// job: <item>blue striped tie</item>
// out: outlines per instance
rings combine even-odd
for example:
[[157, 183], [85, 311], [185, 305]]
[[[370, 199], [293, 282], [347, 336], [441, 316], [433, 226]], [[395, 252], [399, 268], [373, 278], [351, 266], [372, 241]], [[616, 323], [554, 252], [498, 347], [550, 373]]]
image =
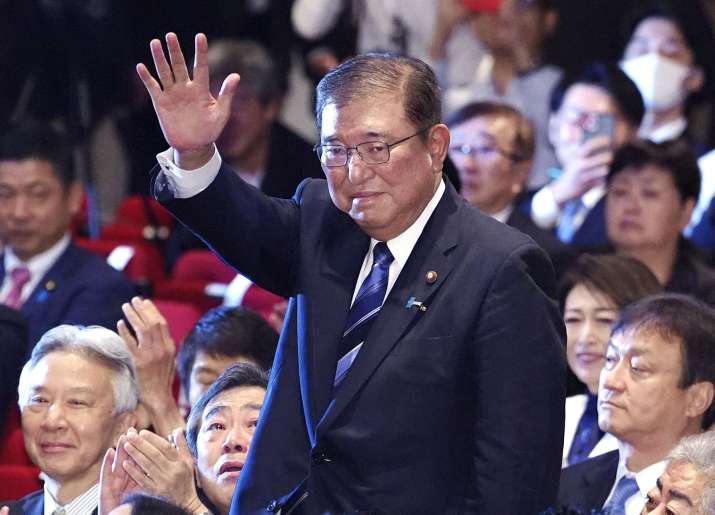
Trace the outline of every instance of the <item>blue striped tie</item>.
[[389, 268], [394, 259], [385, 242], [378, 242], [373, 249], [373, 262], [372, 269], [361, 285], [348, 315], [339, 347], [339, 354], [340, 358], [336, 373], [335, 384], [339, 384], [349, 368], [356, 355], [360, 345], [364, 342], [372, 323], [380, 312], [384, 300], [388, 282]]
[[608, 515], [625, 515], [625, 507], [626, 501], [639, 491], [639, 488], [635, 478], [626, 476], [624, 475], [619, 481], [609, 502], [604, 507], [604, 512]]

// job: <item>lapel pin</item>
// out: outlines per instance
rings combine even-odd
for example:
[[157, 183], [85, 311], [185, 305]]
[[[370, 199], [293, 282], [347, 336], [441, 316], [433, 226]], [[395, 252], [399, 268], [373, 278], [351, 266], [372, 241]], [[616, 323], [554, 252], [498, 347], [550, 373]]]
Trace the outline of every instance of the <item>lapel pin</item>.
[[45, 289], [48, 291], [53, 291], [56, 287], [56, 282], [52, 280], [48, 280], [45, 284]]
[[438, 277], [438, 275], [436, 271], [428, 271], [426, 274], [425, 279], [428, 284], [432, 284], [436, 282]]
[[422, 312], [426, 312], [427, 310], [427, 306], [423, 303], [419, 301], [417, 301], [414, 297], [410, 297], [407, 302], [405, 306], [405, 308], [409, 310], [413, 307], [417, 307], [418, 310]]

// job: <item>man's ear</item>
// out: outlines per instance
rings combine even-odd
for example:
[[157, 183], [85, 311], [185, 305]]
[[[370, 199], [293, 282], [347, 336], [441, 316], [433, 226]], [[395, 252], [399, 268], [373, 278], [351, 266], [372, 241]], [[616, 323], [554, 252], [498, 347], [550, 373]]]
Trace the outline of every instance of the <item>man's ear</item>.
[[686, 90], [688, 94], [692, 94], [697, 92], [704, 86], [705, 80], [705, 76], [704, 72], [702, 68], [698, 66], [693, 66], [690, 71], [684, 82]]
[[78, 181], [73, 181], [67, 188], [67, 198], [70, 212], [73, 217], [77, 215], [80, 211], [82, 206], [82, 202], [84, 194], [83, 185]]
[[432, 169], [435, 174], [441, 174], [446, 157], [450, 141], [450, 133], [448, 127], [443, 124], [438, 124], [431, 128], [428, 134], [427, 145], [432, 163]]
[[270, 122], [273, 122], [278, 119], [283, 105], [283, 97], [276, 97], [269, 100], [264, 107], [264, 113], [263, 115], [264, 119]]
[[691, 219], [696, 203], [696, 199], [690, 198], [683, 202], [683, 206], [681, 210], [681, 217], [679, 225], [681, 231], [687, 226]]
[[696, 418], [702, 416], [712, 404], [715, 397], [715, 385], [707, 380], [692, 384], [688, 388], [688, 396], [686, 406], [686, 415], [691, 418]]
[[516, 196], [523, 192], [526, 188], [526, 184], [530, 175], [533, 163], [533, 159], [527, 159], [513, 163], [513, 171], [515, 179], [514, 183], [512, 185], [512, 191]]

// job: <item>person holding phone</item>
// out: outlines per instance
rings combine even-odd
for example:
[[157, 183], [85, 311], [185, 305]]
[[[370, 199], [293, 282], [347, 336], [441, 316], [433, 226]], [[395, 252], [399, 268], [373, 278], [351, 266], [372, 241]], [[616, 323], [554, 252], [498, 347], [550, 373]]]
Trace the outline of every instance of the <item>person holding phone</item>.
[[607, 244], [603, 208], [604, 182], [615, 150], [636, 136], [644, 111], [642, 98], [635, 85], [615, 64], [594, 63], [579, 74], [564, 77], [553, 91], [551, 98], [551, 113], [549, 121], [549, 138], [555, 150], [561, 168], [550, 170], [553, 180], [534, 195], [528, 206], [533, 221], [541, 228], [554, 230], [562, 242], [582, 248], [600, 247]]

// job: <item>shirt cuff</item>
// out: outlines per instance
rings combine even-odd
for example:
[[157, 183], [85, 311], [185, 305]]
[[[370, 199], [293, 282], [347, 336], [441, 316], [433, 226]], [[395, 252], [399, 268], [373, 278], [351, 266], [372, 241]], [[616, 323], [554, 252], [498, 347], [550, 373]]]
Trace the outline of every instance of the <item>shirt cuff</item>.
[[214, 153], [209, 162], [199, 168], [189, 171], [179, 168], [175, 163], [173, 147], [163, 152], [157, 154], [156, 158], [162, 171], [175, 198], [188, 198], [198, 194], [207, 188], [213, 181], [219, 172], [222, 162], [218, 149], [214, 145]]
[[540, 189], [534, 196], [531, 203], [531, 217], [536, 225], [543, 229], [551, 229], [556, 226], [561, 213], [559, 207], [554, 198], [553, 193], [550, 188], [547, 186]]

